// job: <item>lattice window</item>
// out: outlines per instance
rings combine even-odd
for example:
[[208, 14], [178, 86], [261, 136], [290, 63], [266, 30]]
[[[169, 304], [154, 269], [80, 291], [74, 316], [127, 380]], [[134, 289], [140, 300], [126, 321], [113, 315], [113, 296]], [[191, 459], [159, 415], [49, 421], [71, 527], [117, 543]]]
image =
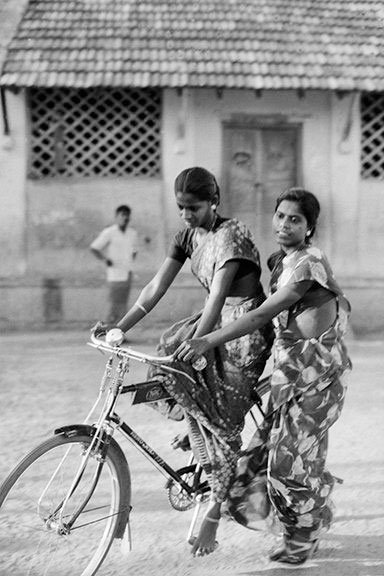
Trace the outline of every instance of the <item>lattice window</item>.
[[363, 178], [384, 179], [384, 93], [368, 93], [361, 96], [361, 119], [362, 133], [361, 156], [361, 174]]
[[126, 175], [156, 177], [160, 172], [160, 140], [161, 94], [157, 89], [63, 89], [57, 88], [47, 89], [33, 88], [29, 95], [31, 115], [31, 152], [29, 176], [33, 178], [50, 177], [60, 175], [64, 176], [91, 177], [122, 176]]

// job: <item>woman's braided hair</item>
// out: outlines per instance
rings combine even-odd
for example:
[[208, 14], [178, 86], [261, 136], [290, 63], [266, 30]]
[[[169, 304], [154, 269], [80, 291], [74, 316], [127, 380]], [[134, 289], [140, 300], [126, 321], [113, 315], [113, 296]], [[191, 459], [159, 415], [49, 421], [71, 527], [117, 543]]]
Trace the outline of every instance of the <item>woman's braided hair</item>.
[[219, 201], [220, 195], [220, 190], [215, 177], [213, 174], [204, 168], [200, 167], [193, 167], [191, 168], [185, 169], [176, 177], [174, 187], [175, 194], [176, 193], [180, 192], [193, 194], [199, 201], [211, 201], [215, 200], [218, 205]]

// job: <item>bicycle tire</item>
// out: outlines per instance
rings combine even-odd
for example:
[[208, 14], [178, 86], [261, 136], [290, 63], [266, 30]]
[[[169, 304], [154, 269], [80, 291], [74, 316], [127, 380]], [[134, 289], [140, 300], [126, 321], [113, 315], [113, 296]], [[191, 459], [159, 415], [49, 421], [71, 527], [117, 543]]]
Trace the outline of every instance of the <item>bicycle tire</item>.
[[[93, 576], [105, 558], [117, 533], [122, 508], [130, 507], [131, 490], [129, 471], [121, 450], [115, 440], [111, 439], [99, 477], [91, 497], [68, 534], [60, 533], [56, 511], [69, 489], [82, 458], [92, 439], [91, 435], [76, 432], [69, 435], [59, 434], [47, 440], [28, 453], [9, 475], [0, 488], [0, 559], [1, 573], [16, 576], [69, 576]], [[64, 519], [68, 518], [89, 492], [96, 468], [100, 465], [101, 448], [97, 448], [87, 460], [86, 467], [65, 508]]]

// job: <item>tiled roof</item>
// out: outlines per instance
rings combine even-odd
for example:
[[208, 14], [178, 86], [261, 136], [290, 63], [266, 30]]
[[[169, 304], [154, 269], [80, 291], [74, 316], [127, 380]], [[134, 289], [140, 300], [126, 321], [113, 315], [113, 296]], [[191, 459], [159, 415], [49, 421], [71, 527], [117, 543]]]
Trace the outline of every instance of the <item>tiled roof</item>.
[[384, 90], [384, 0], [64, 0], [31, 0], [9, 47], [0, 84], [7, 86], [56, 86], [87, 87], [91, 86], [168, 87], [210, 87], [264, 89], [291, 89]]
[[6, 48], [14, 34], [23, 11], [29, 0], [0, 0], [0, 69], [6, 54]]

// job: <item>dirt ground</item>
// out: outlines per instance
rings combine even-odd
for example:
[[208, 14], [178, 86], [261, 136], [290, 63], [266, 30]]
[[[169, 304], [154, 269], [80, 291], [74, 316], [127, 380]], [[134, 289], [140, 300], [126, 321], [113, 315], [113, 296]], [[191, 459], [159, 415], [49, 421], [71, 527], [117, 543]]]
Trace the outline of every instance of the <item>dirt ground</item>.
[[[335, 490], [336, 517], [332, 529], [324, 538], [316, 557], [299, 570], [302, 575], [321, 576], [384, 576], [384, 473], [383, 450], [384, 428], [383, 407], [384, 341], [352, 341], [348, 345], [355, 366], [350, 378], [350, 387], [343, 415], [331, 431], [329, 458], [329, 467], [334, 474], [344, 479], [344, 484]], [[0, 340], [1, 385], [0, 458], [0, 482], [26, 451], [50, 435], [53, 429], [61, 425], [82, 422], [96, 395], [106, 358], [86, 345], [87, 331], [1, 335]], [[112, 550], [99, 572], [100, 576], [130, 575], [135, 576], [256, 576], [280, 576], [289, 569], [268, 560], [268, 552], [277, 539], [262, 526], [260, 531], [250, 531], [231, 521], [223, 521], [218, 531], [219, 549], [206, 559], [190, 557], [186, 536], [192, 512], [177, 512], [170, 507], [164, 487], [165, 478], [122, 438], [122, 444], [129, 462], [133, 483], [133, 511], [132, 515], [133, 551], [126, 557], [122, 556], [118, 545]], [[168, 461], [177, 468], [185, 465], [186, 455], [170, 448], [170, 440], [183, 429], [184, 425], [166, 420], [146, 406], [126, 407], [122, 398], [120, 413], [129, 419], [135, 429]], [[149, 352], [155, 349], [155, 335], [137, 331], [133, 336], [132, 346]], [[145, 370], [141, 364], [132, 368], [132, 374], [144, 376]], [[6, 550], [0, 550], [0, 576], [15, 576], [1, 571], [1, 554], [7, 554]]]

